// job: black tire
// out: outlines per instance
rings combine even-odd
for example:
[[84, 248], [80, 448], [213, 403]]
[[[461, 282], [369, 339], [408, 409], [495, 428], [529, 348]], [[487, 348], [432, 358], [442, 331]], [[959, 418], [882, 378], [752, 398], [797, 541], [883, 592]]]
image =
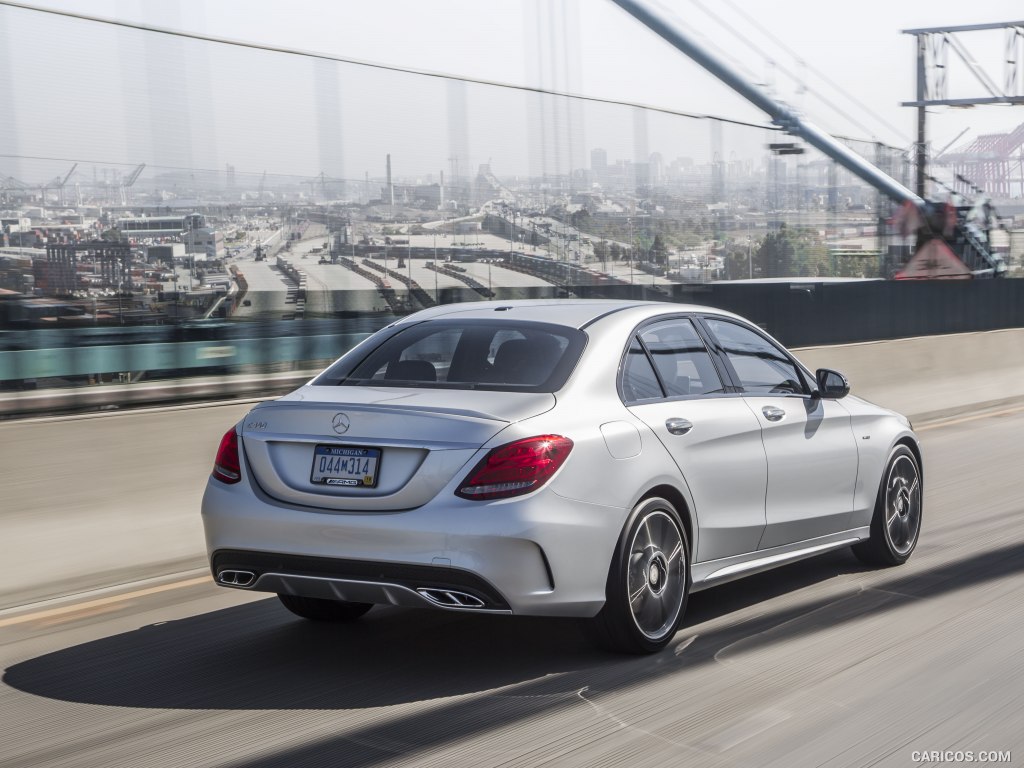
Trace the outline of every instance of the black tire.
[[678, 513], [670, 502], [661, 498], [649, 498], [640, 502], [627, 520], [611, 563], [606, 588], [606, 603], [596, 617], [585, 621], [584, 627], [593, 642], [603, 648], [617, 652], [636, 654], [656, 653], [666, 647], [675, 635], [684, 613], [690, 585], [689, 543]]
[[903, 564], [909, 559], [915, 548], [919, 537], [923, 512], [923, 488], [919, 463], [913, 453], [907, 446], [901, 444], [894, 448], [881, 478], [871, 525], [870, 538], [854, 545], [851, 550], [860, 561], [872, 566], [890, 567]]
[[294, 595], [278, 594], [278, 598], [285, 607], [294, 614], [303, 618], [314, 621], [333, 622], [344, 622], [353, 621], [361, 617], [372, 608], [374, 604], [349, 602], [327, 599], [311, 598]]

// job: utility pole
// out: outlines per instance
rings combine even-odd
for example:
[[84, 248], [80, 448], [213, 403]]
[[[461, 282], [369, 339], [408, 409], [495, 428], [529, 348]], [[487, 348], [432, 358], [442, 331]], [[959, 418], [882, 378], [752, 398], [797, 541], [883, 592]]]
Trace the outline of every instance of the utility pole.
[[916, 45], [916, 95], [918, 104], [917, 109], [917, 139], [915, 147], [916, 163], [916, 171], [915, 192], [921, 198], [925, 198], [926, 168], [926, 110], [927, 88], [926, 51], [928, 36], [924, 34], [915, 35]]
[[633, 262], [633, 233], [632, 218], [628, 218], [629, 228], [629, 254], [630, 276], [630, 283], [634, 283]]
[[436, 231], [436, 230], [433, 233], [433, 259], [435, 290], [435, 302], [439, 304], [438, 280], [437, 261]]

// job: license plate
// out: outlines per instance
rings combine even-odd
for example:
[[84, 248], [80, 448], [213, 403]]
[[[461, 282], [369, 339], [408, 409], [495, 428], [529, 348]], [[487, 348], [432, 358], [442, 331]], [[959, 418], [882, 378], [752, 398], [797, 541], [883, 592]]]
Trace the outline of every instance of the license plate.
[[311, 480], [313, 484], [348, 487], [376, 487], [381, 453], [381, 449], [353, 446], [317, 445], [314, 452]]

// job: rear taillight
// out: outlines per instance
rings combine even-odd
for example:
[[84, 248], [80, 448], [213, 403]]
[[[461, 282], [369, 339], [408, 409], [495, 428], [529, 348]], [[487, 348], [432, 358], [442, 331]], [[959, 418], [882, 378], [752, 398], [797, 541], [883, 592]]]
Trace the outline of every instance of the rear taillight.
[[240, 482], [240, 464], [238, 448], [238, 438], [233, 426], [222, 438], [216, 456], [212, 476], [222, 482], [230, 484]]
[[542, 486], [558, 469], [568, 456], [574, 444], [569, 438], [556, 435], [542, 435], [517, 441], [492, 449], [472, 470], [456, 492], [457, 496], [467, 499], [484, 500], [510, 497], [531, 492]]

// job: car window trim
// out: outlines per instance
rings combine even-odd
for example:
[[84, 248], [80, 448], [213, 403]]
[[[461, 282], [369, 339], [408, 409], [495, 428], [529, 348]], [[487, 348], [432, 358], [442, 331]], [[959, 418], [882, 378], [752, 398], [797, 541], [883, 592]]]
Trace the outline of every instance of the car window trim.
[[[625, 405], [660, 402], [666, 399], [666, 389], [658, 371], [652, 360], [649, 352], [637, 333], [633, 332], [628, 339], [621, 357], [616, 376], [616, 388], [620, 399]], [[632, 345], [634, 341], [638, 343], [654, 374], [656, 382], [661, 390], [661, 396], [657, 397], [638, 399], [627, 398], [625, 394], [624, 381], [626, 366]]]
[[[700, 313], [699, 318], [701, 328], [713, 342], [716, 351], [729, 372], [729, 376], [737, 390], [745, 396], [750, 397], [791, 397], [809, 399], [813, 397], [812, 389], [809, 385], [804, 367], [783, 347], [772, 339], [761, 328], [733, 317], [709, 313]], [[731, 323], [751, 331], [772, 347], [793, 366], [797, 373], [801, 385], [804, 391], [800, 393], [770, 393], [747, 391], [743, 385], [725, 350], [710, 327], [705, 322], [705, 318]]]
[[[716, 351], [712, 349], [708, 343], [707, 334], [703, 332], [697, 313], [685, 312], [661, 315], [643, 320], [634, 327], [627, 341], [620, 360], [617, 377], [617, 390], [621, 401], [626, 405], [642, 405], [658, 402], [733, 397], [743, 393], [734, 385], [732, 375], [723, 375], [723, 370]], [[710, 357], [724, 391], [717, 393], [682, 395], [669, 395], [663, 380], [650, 352], [640, 336], [643, 328], [666, 321], [679, 319], [689, 320]], [[634, 338], [639, 343], [655, 375], [662, 392], [661, 398], [648, 398], [641, 400], [633, 400], [625, 397], [623, 382], [626, 361]]]
[[707, 348], [718, 373], [720, 379], [731, 394], [742, 394], [743, 390], [724, 351], [708, 327], [704, 324], [702, 315], [695, 313], [691, 318], [698, 333]]
[[656, 364], [652, 353], [643, 340], [639, 332], [634, 335], [634, 337], [641, 348], [655, 376], [661, 391], [661, 400], [667, 398], [668, 394], [668, 390], [665, 382]]

